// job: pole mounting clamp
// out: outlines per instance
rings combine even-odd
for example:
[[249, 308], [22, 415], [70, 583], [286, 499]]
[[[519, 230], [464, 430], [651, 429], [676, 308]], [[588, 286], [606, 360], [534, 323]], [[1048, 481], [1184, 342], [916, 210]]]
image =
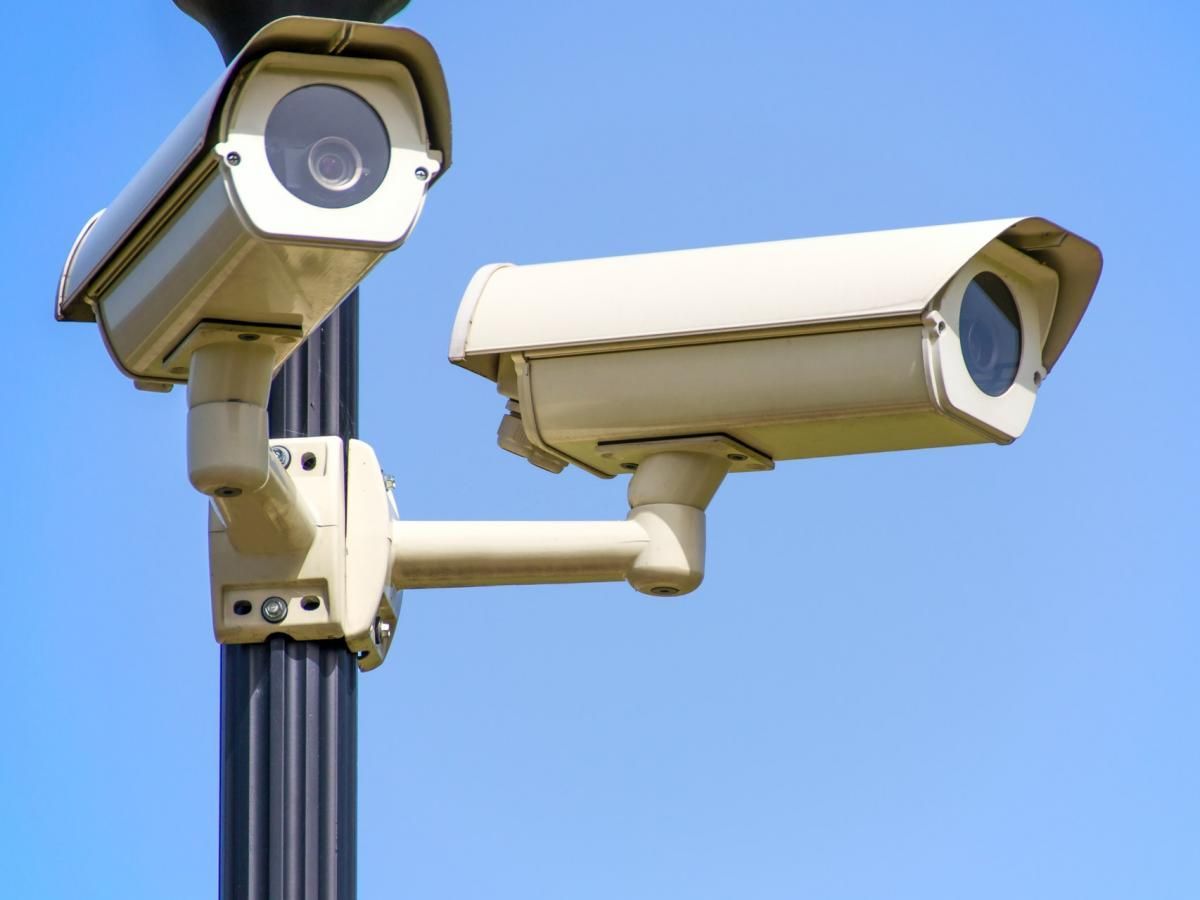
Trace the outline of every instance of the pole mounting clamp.
[[[287, 503], [301, 504], [316, 527], [311, 544], [295, 547], [238, 544], [229, 524], [250, 513], [235, 510], [229, 502], [212, 502], [209, 515], [210, 580], [214, 631], [219, 643], [258, 643], [279, 632], [298, 640], [344, 639], [363, 671], [382, 665], [395, 633], [401, 595], [390, 586], [391, 528], [395, 505], [371, 447], [353, 439], [345, 447], [339, 437], [315, 437], [270, 441], [272, 462], [284, 466], [284, 475], [295, 489]], [[271, 519], [270, 508], [261, 513]]]

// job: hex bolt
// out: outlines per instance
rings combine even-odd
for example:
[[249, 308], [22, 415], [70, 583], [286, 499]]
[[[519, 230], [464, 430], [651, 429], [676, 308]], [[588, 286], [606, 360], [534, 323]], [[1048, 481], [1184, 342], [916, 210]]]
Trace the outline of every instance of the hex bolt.
[[275, 624], [282, 622], [286, 617], [288, 613], [288, 603], [281, 597], [273, 596], [264, 600], [261, 609], [261, 614], [264, 620], [270, 623]]
[[285, 469], [290, 466], [291, 458], [290, 452], [285, 446], [277, 445], [270, 448], [272, 453]]
[[428, 169], [424, 167], [418, 167], [414, 173], [416, 178], [420, 181], [424, 181], [428, 179], [429, 175]]

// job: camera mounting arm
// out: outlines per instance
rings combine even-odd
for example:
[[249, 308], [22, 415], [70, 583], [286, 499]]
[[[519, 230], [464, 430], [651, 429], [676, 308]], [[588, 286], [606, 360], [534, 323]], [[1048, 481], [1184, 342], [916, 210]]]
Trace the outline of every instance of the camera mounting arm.
[[282, 632], [298, 639], [343, 638], [364, 671], [382, 664], [394, 636], [401, 588], [628, 581], [637, 591], [658, 596], [682, 595], [698, 587], [704, 575], [705, 510], [732, 464], [721, 443], [684, 438], [653, 442], [641, 458], [628, 489], [629, 512], [626, 520], [586, 522], [478, 522], [400, 521], [388, 480], [369, 444], [332, 437], [271, 440], [272, 455], [256, 435], [258, 413], [237, 381], [211, 384], [206, 366], [232, 353], [221, 369], [226, 378], [240, 366], [260, 373], [265, 364], [233, 344], [227, 351], [207, 350], [194, 365], [189, 456], [193, 482], [204, 489], [243, 487], [243, 494], [213, 498], [209, 529], [214, 632], [221, 643], [252, 643]]
[[700, 452], [667, 450], [647, 456], [635, 472], [628, 488], [629, 514], [625, 521], [569, 522], [463, 522], [393, 521], [391, 532], [391, 584], [396, 588], [461, 587], [491, 585], [569, 583], [627, 580], [637, 591], [667, 597], [687, 593], [698, 587], [703, 577], [705, 545], [705, 510], [731, 465], [725, 457]]
[[195, 488], [210, 497], [215, 511], [224, 524], [230, 543], [241, 553], [264, 555], [279, 554], [307, 550], [315, 540], [317, 527], [312, 513], [278, 458], [268, 448], [266, 406], [275, 359], [273, 349], [256, 333], [242, 329], [238, 334], [210, 332], [213, 341], [196, 347], [191, 354], [188, 387], [187, 451], [189, 478]]

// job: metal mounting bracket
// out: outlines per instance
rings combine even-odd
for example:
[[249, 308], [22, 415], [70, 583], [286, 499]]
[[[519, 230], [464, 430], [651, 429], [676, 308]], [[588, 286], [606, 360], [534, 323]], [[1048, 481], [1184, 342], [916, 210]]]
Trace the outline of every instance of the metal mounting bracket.
[[239, 341], [246, 343], [261, 342], [271, 346], [275, 359], [273, 368], [278, 368], [291, 352], [292, 346], [305, 338], [302, 330], [297, 326], [228, 322], [203, 320], [165, 357], [163, 364], [172, 374], [182, 378], [187, 376], [192, 355], [200, 348], [216, 343]]
[[768, 471], [774, 469], [774, 461], [768, 456], [727, 435], [721, 434], [708, 434], [643, 440], [599, 443], [600, 456], [617, 462], [623, 470], [634, 471], [650, 456], [668, 452], [698, 453], [703, 455], [719, 457], [728, 461], [730, 472]]
[[370, 446], [351, 440], [345, 455], [340, 437], [318, 437], [270, 441], [271, 450], [296, 488], [299, 502], [306, 505], [316, 525], [316, 536], [309, 547], [288, 552], [255, 553], [239, 551], [232, 543], [217, 506], [209, 506], [210, 571], [214, 632], [219, 643], [259, 643], [280, 632], [299, 640], [344, 639], [364, 671], [381, 665], [392, 642], [399, 605], [399, 592], [392, 590], [388, 581], [391, 553], [391, 524], [394, 503]]

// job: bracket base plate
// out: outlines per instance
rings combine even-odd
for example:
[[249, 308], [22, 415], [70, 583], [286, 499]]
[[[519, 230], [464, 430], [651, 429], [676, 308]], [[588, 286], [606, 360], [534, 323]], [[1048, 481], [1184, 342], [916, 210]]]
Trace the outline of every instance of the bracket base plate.
[[768, 456], [725, 434], [711, 434], [636, 441], [608, 442], [598, 444], [599, 455], [616, 463], [622, 469], [633, 471], [650, 455], [666, 452], [689, 452], [722, 457], [730, 462], [730, 472], [768, 471], [774, 469], [774, 461]]

